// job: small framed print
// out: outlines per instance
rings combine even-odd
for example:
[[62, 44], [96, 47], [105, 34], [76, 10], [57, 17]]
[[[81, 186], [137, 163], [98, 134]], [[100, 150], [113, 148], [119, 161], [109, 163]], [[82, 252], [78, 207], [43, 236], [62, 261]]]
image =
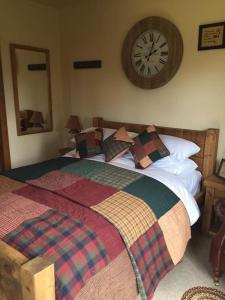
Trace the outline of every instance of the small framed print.
[[222, 159], [220, 163], [219, 170], [218, 168], [217, 176], [218, 176], [223, 179], [225, 180], [225, 159]]
[[198, 46], [198, 50], [205, 50], [216, 49], [225, 48], [225, 22], [219, 22], [221, 23], [216, 23], [201, 25], [199, 27], [199, 35]]

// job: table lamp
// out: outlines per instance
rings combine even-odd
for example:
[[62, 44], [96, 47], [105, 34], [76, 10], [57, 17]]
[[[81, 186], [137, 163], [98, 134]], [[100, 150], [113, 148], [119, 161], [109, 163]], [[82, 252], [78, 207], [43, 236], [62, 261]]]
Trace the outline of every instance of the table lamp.
[[29, 121], [32, 125], [33, 123], [33, 127], [43, 127], [44, 122], [42, 112], [36, 111], [34, 111]]
[[81, 130], [82, 129], [81, 126], [79, 119], [79, 117], [75, 115], [71, 115], [67, 121], [65, 128], [68, 128], [69, 129], [69, 133], [74, 134], [79, 133]]

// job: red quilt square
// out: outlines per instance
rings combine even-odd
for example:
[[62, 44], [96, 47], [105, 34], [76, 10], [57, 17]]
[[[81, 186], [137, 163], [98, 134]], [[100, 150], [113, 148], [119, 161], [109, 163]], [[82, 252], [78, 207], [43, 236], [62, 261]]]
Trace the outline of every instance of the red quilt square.
[[119, 190], [113, 187], [100, 184], [89, 179], [83, 179], [65, 188], [57, 191], [59, 194], [70, 199], [80, 203], [81, 204], [89, 207], [100, 203], [115, 193]]

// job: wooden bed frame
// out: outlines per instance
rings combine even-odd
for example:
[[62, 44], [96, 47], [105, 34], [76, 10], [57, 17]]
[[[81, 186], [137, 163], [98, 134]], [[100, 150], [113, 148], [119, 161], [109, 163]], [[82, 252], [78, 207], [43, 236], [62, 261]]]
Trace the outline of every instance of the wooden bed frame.
[[[31, 260], [29, 260], [19, 252], [7, 244], [0, 240], [0, 300], [55, 300], [55, 290], [54, 265], [46, 259], [42, 257], [37, 257]], [[171, 135], [187, 139], [196, 143], [201, 149], [199, 153], [192, 157], [198, 165], [199, 169], [203, 175], [203, 179], [213, 174], [215, 170], [219, 131], [218, 129], [194, 130], [164, 127], [157, 126], [158, 133]], [[118, 129], [124, 125], [128, 131], [140, 133], [147, 125], [118, 122], [111, 121], [107, 121], [102, 118], [93, 118], [93, 126]], [[204, 189], [196, 197], [198, 204], [201, 205], [204, 199]]]

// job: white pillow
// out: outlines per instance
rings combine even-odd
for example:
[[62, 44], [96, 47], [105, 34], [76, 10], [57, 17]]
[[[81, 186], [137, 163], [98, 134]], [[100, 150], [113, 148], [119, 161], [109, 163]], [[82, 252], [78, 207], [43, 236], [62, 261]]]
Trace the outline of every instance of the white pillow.
[[[188, 171], [192, 171], [197, 169], [198, 167], [198, 165], [192, 160], [188, 158], [181, 161], [171, 157], [172, 156], [167, 156], [151, 164], [148, 168], [151, 169], [159, 169], [157, 168], [163, 169], [163, 170], [173, 174], [178, 175], [184, 172]], [[131, 155], [130, 151], [123, 155], [124, 159], [134, 162], [132, 154]]]
[[188, 158], [184, 159], [183, 161], [177, 160], [171, 157], [172, 156], [168, 156], [164, 158], [155, 162], [149, 166], [149, 168], [156, 169], [160, 168], [168, 172], [173, 174], [178, 175], [184, 172], [196, 170], [198, 167], [198, 165], [192, 160]]
[[169, 151], [170, 152], [170, 156], [178, 160], [183, 160], [199, 152], [200, 150], [199, 146], [198, 146], [194, 143], [185, 139], [168, 135], [163, 135], [159, 134], [159, 136], [162, 141]]
[[107, 138], [113, 134], [115, 131], [116, 133], [116, 129], [107, 128], [103, 128], [103, 140], [107, 139]]

